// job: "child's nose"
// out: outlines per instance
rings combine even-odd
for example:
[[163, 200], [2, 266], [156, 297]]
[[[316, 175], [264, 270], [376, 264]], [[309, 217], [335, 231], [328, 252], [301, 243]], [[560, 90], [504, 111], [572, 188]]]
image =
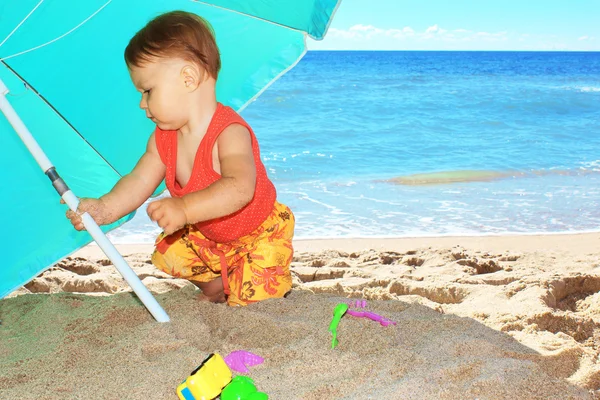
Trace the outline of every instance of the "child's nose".
[[142, 96], [142, 98], [140, 102], [139, 107], [144, 110], [148, 109], [147, 108], [147, 102], [145, 96]]

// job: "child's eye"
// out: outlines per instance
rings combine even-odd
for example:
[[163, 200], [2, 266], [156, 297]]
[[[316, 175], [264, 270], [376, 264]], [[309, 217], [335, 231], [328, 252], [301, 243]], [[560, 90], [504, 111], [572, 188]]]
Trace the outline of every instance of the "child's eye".
[[150, 94], [150, 93], [152, 89], [147, 89], [149, 90], [144, 90], [144, 92], [142, 93]]

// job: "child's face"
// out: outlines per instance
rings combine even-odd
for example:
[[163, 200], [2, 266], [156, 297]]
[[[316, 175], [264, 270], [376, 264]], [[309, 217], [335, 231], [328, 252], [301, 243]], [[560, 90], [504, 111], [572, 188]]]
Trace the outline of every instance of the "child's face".
[[183, 71], [187, 68], [184, 60], [166, 59], [145, 63], [142, 67], [130, 66], [129, 70], [132, 81], [137, 89], [142, 93], [140, 108], [144, 110], [147, 116], [163, 130], [178, 130], [188, 122], [189, 112], [189, 100], [190, 86]]

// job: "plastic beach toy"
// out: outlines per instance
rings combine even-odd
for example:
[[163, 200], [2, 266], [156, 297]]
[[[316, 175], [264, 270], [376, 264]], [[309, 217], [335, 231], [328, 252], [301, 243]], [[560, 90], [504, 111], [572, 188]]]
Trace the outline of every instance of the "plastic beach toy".
[[378, 322], [383, 326], [394, 325], [396, 325], [396, 322], [388, 319], [382, 316], [372, 312], [366, 311], [361, 311], [347, 310], [347, 314], [357, 317], [367, 318]]
[[333, 318], [331, 322], [329, 327], [329, 331], [332, 335], [332, 350], [338, 345], [337, 334], [337, 327], [343, 315], [345, 314], [349, 307], [348, 304], [342, 303], [338, 303], [334, 309]]
[[267, 400], [268, 398], [267, 394], [262, 392], [258, 392], [253, 380], [251, 378], [244, 376], [235, 376], [230, 384], [225, 387], [222, 392], [220, 398], [222, 400]]
[[177, 388], [177, 394], [180, 400], [208, 400], [216, 398], [227, 384], [231, 382], [232, 378], [231, 372], [224, 360], [219, 354], [213, 353], [206, 358], [200, 365], [200, 366], [193, 371], [188, 378], [183, 381]]
[[233, 351], [224, 358], [225, 363], [234, 371], [242, 373], [249, 373], [247, 366], [253, 366], [258, 365], [264, 362], [263, 358], [253, 353], [241, 350]]
[[[366, 311], [361, 311], [347, 310], [347, 314], [357, 317], [367, 318], [380, 323], [383, 326], [394, 325], [398, 324], [396, 322], [388, 319], [378, 314], [372, 312]], [[354, 305], [354, 307], [359, 308], [365, 308], [368, 303], [364, 300], [357, 300]]]

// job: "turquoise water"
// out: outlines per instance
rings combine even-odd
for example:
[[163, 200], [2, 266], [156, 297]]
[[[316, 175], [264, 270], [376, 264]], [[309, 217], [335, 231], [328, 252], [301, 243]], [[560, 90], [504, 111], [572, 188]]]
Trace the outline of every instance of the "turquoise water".
[[[575, 232], [597, 230], [600, 225], [600, 53], [446, 52], [309, 52], [301, 62], [241, 113], [253, 127], [260, 141], [264, 162], [277, 188], [279, 199], [291, 207], [297, 218], [296, 237], [353, 237]], [[387, 180], [414, 174], [463, 170], [492, 171], [502, 174], [503, 178], [478, 182], [467, 181], [430, 185], [397, 185]], [[150, 242], [158, 230], [141, 211], [133, 221], [110, 235], [117, 242]]]

